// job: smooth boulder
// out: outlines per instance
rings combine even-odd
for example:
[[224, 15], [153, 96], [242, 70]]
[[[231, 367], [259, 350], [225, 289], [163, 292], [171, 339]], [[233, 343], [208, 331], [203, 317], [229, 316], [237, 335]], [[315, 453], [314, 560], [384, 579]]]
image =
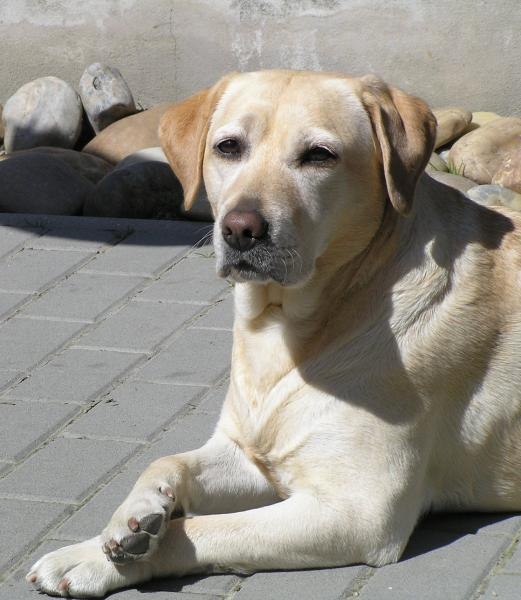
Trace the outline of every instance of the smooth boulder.
[[87, 216], [117, 217], [124, 218], [176, 218], [180, 216], [183, 194], [181, 186], [160, 148], [152, 148], [130, 155], [115, 167], [94, 189], [85, 203], [83, 214]]
[[474, 201], [484, 206], [491, 207], [496, 206], [504, 206], [517, 211], [521, 211], [521, 195], [509, 189], [497, 184], [488, 184], [484, 185], [476, 186], [468, 190], [467, 195]]
[[84, 147], [82, 151], [101, 157], [115, 165], [131, 154], [143, 149], [159, 146], [158, 128], [160, 119], [164, 113], [172, 104], [164, 103], [131, 116], [123, 118], [107, 127], [102, 131]]
[[82, 213], [83, 204], [95, 186], [79, 173], [69, 164], [58, 157], [42, 153], [21, 152], [13, 154], [0, 162], [0, 212], [70, 215], [78, 215]]
[[436, 149], [454, 140], [465, 131], [472, 119], [472, 113], [460, 107], [445, 107], [447, 108], [434, 109], [433, 113], [436, 118], [437, 124], [435, 147]]
[[46, 147], [42, 146], [9, 154], [7, 158], [12, 158], [20, 156], [47, 156], [58, 159], [72, 167], [77, 173], [95, 185], [113, 169], [113, 165], [98, 157], [78, 151], [54, 147]]
[[4, 143], [7, 153], [39, 146], [56, 146], [66, 148], [73, 148], [80, 134], [82, 123], [82, 106], [79, 96], [69, 84], [59, 78], [50, 76], [37, 79], [21, 87], [5, 104], [2, 117], [5, 129]]
[[465, 176], [480, 184], [487, 184], [492, 182], [494, 176], [500, 167], [506, 163], [511, 158], [519, 154], [521, 146], [521, 118], [510, 117], [496, 119], [489, 122], [459, 139], [452, 147], [449, 154], [449, 161]]
[[80, 80], [79, 89], [80, 96], [88, 118], [95, 132], [98, 133], [113, 123], [125, 117], [135, 114], [137, 110], [131, 91], [118, 69], [99, 63], [94, 63], [86, 68]]
[[498, 167], [492, 179], [492, 183], [499, 184], [516, 192], [521, 193], [521, 144], [505, 156], [505, 157], [502, 163]]
[[476, 183], [462, 176], [446, 172], [436, 171], [428, 171], [429, 176], [443, 184], [453, 188], [465, 194], [470, 189], [476, 185]]
[[444, 172], [448, 172], [448, 167], [444, 160], [437, 154], [433, 151], [429, 160], [426, 170], [430, 172], [432, 170]]

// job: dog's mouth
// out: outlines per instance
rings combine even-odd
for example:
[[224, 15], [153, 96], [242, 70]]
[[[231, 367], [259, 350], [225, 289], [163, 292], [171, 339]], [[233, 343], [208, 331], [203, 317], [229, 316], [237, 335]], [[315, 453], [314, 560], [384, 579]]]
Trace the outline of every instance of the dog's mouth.
[[244, 252], [240, 252], [230, 248], [226, 249], [218, 268], [218, 272], [221, 277], [229, 277], [238, 282], [256, 282], [263, 283], [272, 281], [284, 286], [293, 285], [299, 281], [302, 270], [300, 262], [295, 259], [295, 252], [288, 249], [284, 249], [273, 246], [267, 247], [263, 245]]

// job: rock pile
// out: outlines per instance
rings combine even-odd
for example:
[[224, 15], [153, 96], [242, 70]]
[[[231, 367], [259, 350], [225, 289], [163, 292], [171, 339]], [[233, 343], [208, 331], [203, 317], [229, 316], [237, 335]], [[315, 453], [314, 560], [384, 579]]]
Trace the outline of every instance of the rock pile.
[[[211, 220], [212, 214], [204, 192], [188, 213], [183, 208], [181, 187], [159, 145], [158, 130], [159, 120], [171, 104], [159, 104], [146, 110], [138, 109], [130, 89], [118, 69], [97, 62], [86, 68], [79, 82], [79, 94], [66, 82], [56, 77], [42, 77], [24, 85], [0, 107], [0, 140], [4, 140], [5, 152], [0, 155], [0, 212], [19, 212], [137, 218], [183, 218]], [[476, 202], [486, 206], [504, 206], [521, 211], [521, 118], [500, 116], [492, 112], [472, 112], [460, 107], [447, 107], [434, 110], [438, 125], [435, 148], [426, 170], [435, 179], [458, 190]]]
[[432, 155], [426, 170], [432, 177], [449, 186], [457, 189], [473, 200], [485, 206], [505, 206], [514, 210], [521, 210], [521, 118], [501, 116], [491, 112], [478, 112], [470, 113], [462, 108], [450, 107], [433, 111], [438, 122], [437, 138], [435, 147], [437, 151]]
[[4, 152], [0, 156], [0, 212], [14, 212], [140, 218], [183, 218], [211, 220], [211, 210], [205, 197], [201, 198], [192, 212], [184, 213], [182, 189], [159, 145], [158, 130], [159, 120], [171, 103], [160, 104], [145, 110], [138, 110], [130, 89], [118, 69], [95, 62], [84, 71], [79, 84], [79, 94], [66, 82], [56, 77], [42, 77], [24, 85], [0, 107], [0, 141], [4, 140]]

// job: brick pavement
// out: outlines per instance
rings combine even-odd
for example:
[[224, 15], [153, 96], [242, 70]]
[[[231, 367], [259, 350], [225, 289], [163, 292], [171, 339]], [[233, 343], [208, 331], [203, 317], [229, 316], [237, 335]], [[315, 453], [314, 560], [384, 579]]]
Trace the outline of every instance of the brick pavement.
[[[19, 600], [41, 597], [20, 579], [28, 565], [47, 551], [98, 533], [144, 467], [156, 457], [194, 448], [209, 438], [225, 392], [230, 355], [232, 314], [230, 285], [215, 277], [211, 247], [190, 248], [208, 229], [200, 224], [0, 214], [0, 600]], [[223, 599], [250, 600], [332, 599], [391, 600], [518, 600], [521, 596], [521, 515], [463, 515], [430, 517], [416, 531], [401, 562], [378, 570], [363, 566], [294, 572], [260, 573], [247, 577], [229, 575], [162, 580], [111, 595], [119, 600], [196, 600]]]

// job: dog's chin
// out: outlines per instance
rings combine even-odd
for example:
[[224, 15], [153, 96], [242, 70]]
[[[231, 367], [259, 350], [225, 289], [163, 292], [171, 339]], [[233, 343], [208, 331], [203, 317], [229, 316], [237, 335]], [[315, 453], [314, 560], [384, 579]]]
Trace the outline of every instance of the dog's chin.
[[282, 268], [267, 269], [263, 268], [244, 260], [232, 263], [224, 263], [218, 269], [218, 275], [224, 278], [228, 278], [238, 283], [252, 282], [261, 284], [266, 283], [275, 283], [285, 287], [292, 287], [299, 286], [309, 278], [301, 273], [298, 274], [290, 272]]

